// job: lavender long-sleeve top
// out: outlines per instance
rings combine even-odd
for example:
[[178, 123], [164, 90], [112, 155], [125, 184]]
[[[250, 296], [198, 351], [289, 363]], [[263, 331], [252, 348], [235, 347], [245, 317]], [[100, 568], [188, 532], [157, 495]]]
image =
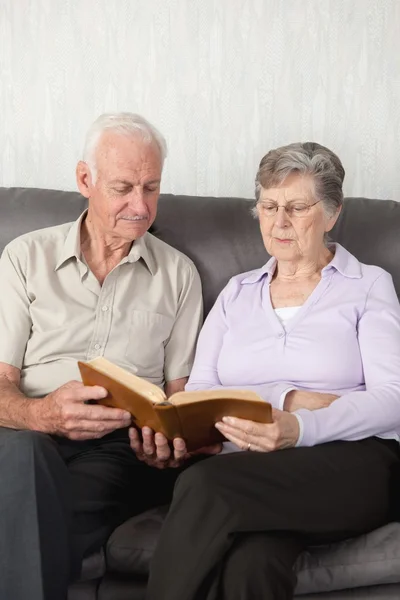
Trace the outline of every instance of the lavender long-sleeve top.
[[322, 271], [320, 282], [293, 318], [284, 327], [275, 313], [271, 301], [269, 286], [276, 266], [276, 259], [272, 258], [261, 268], [233, 277], [221, 293], [206, 320], [199, 338], [194, 365], [186, 389], [191, 390], [225, 388], [239, 388], [253, 390], [277, 408], [282, 408], [285, 392], [292, 389], [334, 393], [341, 396], [328, 407], [312, 411], [301, 409], [295, 412], [300, 424], [300, 436], [297, 446], [310, 446], [335, 440], [357, 440], [372, 436], [400, 439], [400, 308], [391, 276], [381, 268], [363, 264], [337, 243], [334, 258]]

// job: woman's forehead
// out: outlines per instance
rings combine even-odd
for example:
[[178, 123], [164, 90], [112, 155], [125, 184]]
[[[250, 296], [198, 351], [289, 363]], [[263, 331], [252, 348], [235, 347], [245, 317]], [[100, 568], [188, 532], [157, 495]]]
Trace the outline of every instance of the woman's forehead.
[[260, 195], [260, 199], [264, 201], [273, 200], [271, 201], [281, 200], [290, 201], [295, 200], [302, 201], [306, 201], [313, 197], [314, 191], [314, 183], [312, 178], [308, 175], [304, 175], [293, 173], [286, 178], [283, 182], [274, 186], [267, 188], [261, 187]]

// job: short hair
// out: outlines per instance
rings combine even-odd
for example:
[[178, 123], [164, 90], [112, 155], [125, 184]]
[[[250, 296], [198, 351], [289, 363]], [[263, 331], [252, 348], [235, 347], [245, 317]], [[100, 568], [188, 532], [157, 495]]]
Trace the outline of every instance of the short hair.
[[267, 189], [282, 184], [287, 177], [292, 174], [309, 175], [313, 179], [316, 197], [322, 202], [326, 212], [333, 215], [343, 205], [343, 191], [342, 186], [345, 175], [345, 171], [341, 162], [337, 155], [326, 147], [314, 142], [294, 143], [271, 150], [261, 160], [255, 181], [255, 195], [258, 203], [260, 196], [261, 188]]
[[104, 113], [97, 118], [90, 127], [87, 133], [83, 153], [83, 159], [88, 165], [92, 174], [93, 182], [95, 182], [97, 174], [95, 155], [98, 144], [101, 137], [104, 132], [109, 131], [121, 134], [127, 136], [140, 136], [142, 140], [149, 144], [155, 143], [160, 151], [162, 166], [167, 155], [167, 147], [166, 140], [156, 127], [140, 115], [128, 112], [121, 112], [119, 113]]

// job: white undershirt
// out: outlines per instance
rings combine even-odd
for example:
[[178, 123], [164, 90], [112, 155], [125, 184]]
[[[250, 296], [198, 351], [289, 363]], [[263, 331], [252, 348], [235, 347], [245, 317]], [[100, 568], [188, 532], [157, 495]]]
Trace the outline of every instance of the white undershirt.
[[295, 307], [288, 307], [278, 308], [274, 309], [275, 312], [284, 327], [285, 327], [289, 320], [293, 318], [299, 310], [302, 307], [298, 306], [293, 306]]

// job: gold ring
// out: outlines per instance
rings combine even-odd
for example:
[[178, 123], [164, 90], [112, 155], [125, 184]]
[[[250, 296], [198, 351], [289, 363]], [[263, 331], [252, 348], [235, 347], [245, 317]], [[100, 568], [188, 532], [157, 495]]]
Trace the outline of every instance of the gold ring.
[[249, 443], [248, 442], [247, 449], [245, 450], [250, 451], [251, 449], [251, 444]]

